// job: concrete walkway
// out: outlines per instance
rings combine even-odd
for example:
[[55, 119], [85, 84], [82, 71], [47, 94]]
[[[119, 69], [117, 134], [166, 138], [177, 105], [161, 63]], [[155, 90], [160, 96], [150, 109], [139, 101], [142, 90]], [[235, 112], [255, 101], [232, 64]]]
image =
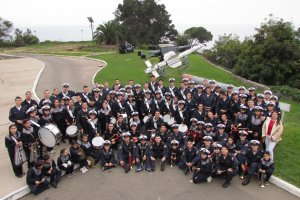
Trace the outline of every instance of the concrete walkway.
[[20, 188], [25, 185], [25, 177], [20, 179], [15, 177], [10, 162], [8, 155], [7, 150], [4, 143], [4, 138], [8, 133], [8, 125], [11, 124], [8, 118], [9, 109], [14, 105], [14, 98], [17, 96], [24, 98], [26, 91], [31, 91], [35, 80], [39, 72], [42, 68], [42, 63], [36, 60], [29, 58], [16, 58], [10, 59], [0, 60], [0, 114], [0, 138], [1, 136], [0, 145], [0, 156], [1, 160], [0, 165], [0, 197], [2, 197], [9, 193], [14, 191]]

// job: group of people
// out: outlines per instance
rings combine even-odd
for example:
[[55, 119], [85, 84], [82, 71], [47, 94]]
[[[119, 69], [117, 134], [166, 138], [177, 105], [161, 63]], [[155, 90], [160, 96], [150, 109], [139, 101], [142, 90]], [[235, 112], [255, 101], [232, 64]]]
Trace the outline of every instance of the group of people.
[[[143, 85], [135, 84], [133, 80], [129, 80], [128, 85], [122, 86], [117, 78], [111, 88], [107, 81], [103, 85], [96, 83], [92, 89], [85, 85], [80, 93], [72, 91], [68, 83], [64, 83], [61, 93], [56, 87], [51, 94], [49, 90], [44, 90], [44, 97], [38, 102], [32, 99], [30, 90], [26, 92], [24, 101], [19, 97], [15, 97], [15, 106], [10, 109], [9, 120], [14, 123], [9, 128], [9, 134], [5, 138], [5, 144], [8, 150], [14, 172], [18, 178], [24, 175], [22, 164], [27, 161], [29, 170], [27, 174], [27, 182], [32, 192], [36, 194], [50, 187], [46, 176], [50, 176], [50, 185], [56, 188], [63, 170], [69, 178], [74, 175], [74, 164], [79, 163], [81, 173], [86, 173], [89, 166], [94, 166], [98, 161], [104, 171], [115, 167], [119, 164], [127, 174], [134, 166], [137, 173], [143, 170], [150, 171], [155, 171], [157, 163], [161, 171], [165, 170], [165, 165], [177, 166], [186, 174], [192, 173], [192, 179], [193, 183], [209, 182], [215, 177], [225, 177], [224, 187], [228, 187], [234, 175], [239, 175], [243, 180], [242, 185], [247, 185], [253, 176], [258, 175], [261, 184], [267, 185], [274, 170], [273, 158], [275, 145], [281, 140], [283, 125], [280, 119], [280, 110], [278, 106], [278, 98], [268, 89], [262, 94], [256, 94], [255, 88], [251, 87], [247, 90], [242, 85], [236, 92], [230, 84], [225, 91], [213, 80], [205, 80], [198, 85], [186, 78], [181, 79], [179, 87], [176, 87], [174, 78], [169, 78], [169, 83], [166, 87], [162, 79], [158, 80], [152, 75], [150, 82]], [[70, 142], [70, 149], [62, 148], [56, 163], [52, 158], [53, 148], [41, 143], [39, 129], [49, 123], [55, 125], [63, 136], [56, 144]], [[68, 135], [67, 130], [70, 125], [77, 126], [78, 132], [75, 137]], [[99, 147], [92, 142], [102, 137], [103, 141]]]

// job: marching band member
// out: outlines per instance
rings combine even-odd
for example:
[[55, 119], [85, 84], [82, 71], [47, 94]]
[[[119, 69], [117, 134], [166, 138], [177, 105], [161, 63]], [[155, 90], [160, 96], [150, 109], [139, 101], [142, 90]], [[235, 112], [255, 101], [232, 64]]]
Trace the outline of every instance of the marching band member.
[[101, 132], [101, 130], [100, 123], [97, 117], [98, 113], [96, 112], [98, 111], [92, 110], [90, 111], [89, 112], [89, 117], [87, 127], [87, 132], [86, 132], [88, 135], [90, 141], [96, 136], [100, 136]]
[[103, 133], [106, 129], [107, 126], [110, 121], [110, 119], [112, 116], [111, 107], [107, 101], [105, 101], [107, 100], [103, 101], [101, 109], [99, 111], [99, 117], [101, 132]]
[[57, 164], [60, 170], [65, 170], [67, 177], [71, 177], [75, 175], [74, 172], [74, 165], [71, 160], [71, 156], [68, 150], [66, 149], [68, 148], [63, 148], [62, 150], [61, 148], [60, 155], [57, 160]]
[[177, 96], [179, 90], [178, 89], [175, 85], [175, 80], [174, 78], [170, 78], [169, 81], [169, 87], [166, 88], [166, 92], [169, 92], [171, 95], [173, 99], [176, 95]]
[[41, 108], [45, 105], [48, 104], [50, 106], [51, 105], [50, 92], [49, 90], [44, 90], [44, 98], [40, 100], [39, 105], [38, 107]]
[[14, 124], [13, 124], [9, 126], [9, 133], [5, 138], [5, 145], [7, 149], [15, 176], [19, 178], [23, 177], [25, 174], [23, 171], [23, 163], [26, 162], [26, 157], [25, 152], [23, 148], [23, 143], [22, 141], [24, 140], [23, 135], [19, 132], [17, 130], [17, 126]]
[[56, 163], [55, 162], [52, 157], [48, 154], [47, 154], [43, 156], [43, 158], [44, 164], [42, 170], [43, 175], [46, 176], [50, 177], [50, 184], [55, 188], [57, 188], [57, 185], [61, 178], [61, 172], [57, 167]]
[[[80, 146], [87, 158], [87, 159], [89, 166], [96, 163], [100, 161], [101, 155], [101, 153], [99, 149], [98, 148], [94, 148], [91, 144], [88, 138], [88, 135], [85, 134], [81, 136], [81, 141]], [[89, 163], [89, 157], [91, 157], [94, 162], [95, 163]]]
[[23, 125], [23, 121], [26, 117], [26, 108], [21, 106], [22, 100], [21, 98], [17, 96], [15, 99], [15, 106], [10, 109], [9, 114], [9, 120], [14, 123], [15, 123], [16, 127], [17, 127], [18, 131], [22, 131]]
[[185, 134], [179, 131], [179, 125], [177, 124], [173, 124], [172, 127], [172, 131], [169, 135], [167, 142], [168, 147], [170, 148], [171, 146], [171, 141], [175, 140], [179, 142], [179, 146], [180, 148], [184, 148], [186, 144], [186, 139], [187, 139]]
[[185, 101], [181, 100], [179, 101], [178, 102], [178, 107], [175, 113], [175, 117], [174, 115], [177, 124], [182, 124], [182, 123], [188, 126], [189, 126], [190, 117], [190, 113], [186, 108]]
[[101, 152], [101, 166], [103, 167], [103, 171], [105, 171], [112, 168], [116, 167], [116, 162], [114, 158], [114, 152], [112, 148], [111, 147], [111, 142], [109, 140], [105, 140], [103, 144], [103, 147], [100, 152]]
[[199, 150], [200, 157], [197, 160], [196, 157], [193, 161], [193, 178], [192, 176], [193, 183], [210, 182], [212, 181], [212, 176], [211, 178], [212, 170], [212, 164], [208, 156], [210, 155], [210, 153], [207, 149], [203, 148]]
[[67, 97], [71, 98], [77, 94], [73, 91], [69, 89], [69, 83], [63, 83], [62, 88], [63, 86], [63, 89], [59, 94], [60, 99], [64, 99], [62, 98]]
[[131, 136], [129, 132], [124, 132], [123, 135], [123, 141], [119, 148], [118, 157], [120, 164], [124, 169], [126, 174], [127, 173], [131, 170], [132, 167], [135, 163], [134, 156], [134, 152], [136, 147], [134, 143], [131, 141], [130, 140], [130, 136]]
[[136, 103], [134, 99], [134, 95], [133, 93], [129, 93], [128, 96], [127, 103], [126, 101], [125, 107], [125, 111], [128, 117], [129, 115], [129, 118], [132, 114], [133, 113], [137, 111]]
[[150, 158], [151, 160], [150, 165], [150, 169], [151, 167], [152, 171], [155, 171], [155, 163], [156, 159], [161, 159], [161, 168], [160, 166], [161, 171], [164, 171], [164, 166], [166, 159], [166, 158], [168, 154], [168, 149], [166, 144], [161, 141], [161, 137], [158, 135], [155, 136], [155, 141], [154, 143], [150, 145]]
[[[51, 112], [53, 118], [53, 122], [57, 125], [59, 129], [62, 134], [62, 142], [65, 143], [66, 135], [66, 125], [64, 121], [64, 109], [61, 107], [58, 99], [55, 99], [53, 102], [53, 107], [52, 107], [50, 112]], [[69, 104], [71, 104], [70, 102], [74, 100], [70, 100]]]
[[186, 175], [190, 172], [191, 172], [193, 164], [192, 162], [193, 160], [196, 156], [198, 150], [197, 148], [193, 146], [193, 141], [189, 140], [188, 142], [187, 140], [187, 146], [184, 148], [181, 159], [178, 165], [179, 168], [183, 170]]
[[199, 103], [197, 106], [197, 111], [196, 109], [193, 113], [193, 117], [197, 119], [199, 121], [204, 121], [205, 119], [205, 113], [203, 104]]
[[21, 104], [21, 106], [26, 108], [26, 110], [33, 106], [38, 106], [38, 103], [33, 99], [32, 98], [32, 93], [29, 91], [28, 90], [25, 94], [25, 99]]
[[89, 113], [88, 106], [86, 102], [83, 102], [82, 104], [82, 108], [78, 111], [75, 122], [76, 122], [76, 124], [81, 133], [86, 133], [88, 132], [87, 128], [88, 124], [88, 117]]
[[228, 134], [225, 131], [225, 125], [223, 124], [218, 124], [217, 127], [217, 133], [215, 138], [216, 138], [215, 142], [222, 145], [223, 147], [227, 142], [228, 138]]
[[80, 167], [80, 171], [83, 173], [85, 173], [89, 170], [86, 168], [88, 165], [87, 161], [83, 150], [81, 149], [79, 145], [76, 141], [72, 141], [71, 146], [69, 151], [70, 153], [70, 158], [73, 164], [79, 163]]
[[160, 128], [161, 126], [164, 122], [160, 115], [160, 111], [158, 110], [156, 111], [155, 112], [154, 116], [149, 118], [145, 124], [145, 130], [147, 131], [148, 135], [153, 132], [157, 132]]
[[[265, 151], [263, 157], [260, 161], [258, 165], [258, 169], [259, 175], [260, 184], [263, 184], [261, 181], [263, 178], [264, 184], [265, 185], [269, 185], [269, 183], [268, 182], [273, 173], [275, 169], [275, 167], [273, 161], [270, 156], [270, 152], [269, 151]], [[262, 177], [265, 173], [266, 177]]]
[[179, 164], [180, 161], [182, 156], [182, 151], [179, 147], [179, 142], [176, 140], [172, 140], [171, 143], [171, 149], [170, 147], [169, 152], [168, 159], [169, 163], [171, 166], [172, 167]]
[[149, 154], [150, 146], [151, 145], [147, 144], [147, 136], [145, 135], [140, 135], [139, 137], [139, 141], [140, 141], [136, 146], [135, 151], [135, 155], [134, 155], [136, 163], [136, 172], [139, 172], [143, 170], [143, 166], [145, 166], [145, 170], [147, 171], [151, 171], [150, 165], [149, 162]]

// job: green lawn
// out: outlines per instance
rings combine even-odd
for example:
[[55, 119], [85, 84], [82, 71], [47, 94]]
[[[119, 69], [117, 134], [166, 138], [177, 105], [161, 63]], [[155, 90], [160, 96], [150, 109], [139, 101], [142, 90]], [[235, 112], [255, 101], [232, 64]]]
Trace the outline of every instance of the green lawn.
[[[275, 175], [299, 187], [300, 187], [300, 163], [299, 154], [297, 153], [300, 146], [300, 134], [297, 133], [300, 129], [300, 123], [296, 123], [299, 118], [300, 120], [300, 103], [288, 100], [283, 100], [286, 102], [291, 104], [291, 113], [285, 113], [285, 117], [283, 139], [277, 146], [275, 160], [276, 168]], [[94, 80], [100, 82], [108, 81], [111, 85], [117, 77], [120, 80], [122, 84], [126, 84], [129, 79], [133, 79], [135, 82], [140, 83], [149, 82], [150, 75], [146, 75], [144, 72], [145, 67], [144, 61], [137, 56], [136, 52], [131, 54], [112, 54], [95, 56], [95, 58], [105, 60], [108, 64], [108, 66], [100, 71]], [[244, 85], [248, 87], [249, 85], [244, 84], [226, 72], [211, 65], [201, 57], [195, 54], [189, 56], [189, 61], [190, 63], [188, 69], [183, 73], [187, 73], [207, 78], [226, 83], [229, 83], [237, 86]], [[177, 79], [177, 83], [181, 76], [182, 75], [175, 70], [173, 70], [169, 76], [162, 79], [166, 80], [170, 77], [174, 77]], [[156, 57], [150, 60], [154, 63], [158, 61]]]

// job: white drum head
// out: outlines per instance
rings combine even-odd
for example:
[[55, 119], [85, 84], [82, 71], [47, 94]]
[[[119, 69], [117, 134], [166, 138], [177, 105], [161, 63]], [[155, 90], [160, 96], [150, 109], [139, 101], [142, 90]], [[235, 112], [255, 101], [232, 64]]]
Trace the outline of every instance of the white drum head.
[[150, 117], [148, 116], [146, 116], [143, 118], [143, 122], [146, 123]]
[[50, 147], [54, 147], [56, 144], [56, 139], [52, 133], [49, 129], [42, 127], [44, 128], [40, 128], [38, 134], [40, 140], [45, 146]]
[[116, 118], [115, 117], [111, 117], [110, 120], [110, 122], [114, 124], [116, 122]]
[[98, 148], [102, 146], [103, 146], [104, 140], [103, 138], [99, 136], [100, 137], [94, 137], [92, 140], [92, 144], [93, 146]]
[[168, 114], [167, 114], [163, 116], [163, 121], [169, 125], [171, 125], [175, 123], [175, 121], [174, 117], [172, 117]]
[[76, 135], [76, 134], [78, 130], [77, 126], [75, 125], [72, 125], [68, 126], [68, 128], [66, 130], [67, 135], [71, 137], [77, 136]]
[[179, 131], [185, 133], [187, 132], [188, 128], [185, 124], [180, 124], [179, 127]]

